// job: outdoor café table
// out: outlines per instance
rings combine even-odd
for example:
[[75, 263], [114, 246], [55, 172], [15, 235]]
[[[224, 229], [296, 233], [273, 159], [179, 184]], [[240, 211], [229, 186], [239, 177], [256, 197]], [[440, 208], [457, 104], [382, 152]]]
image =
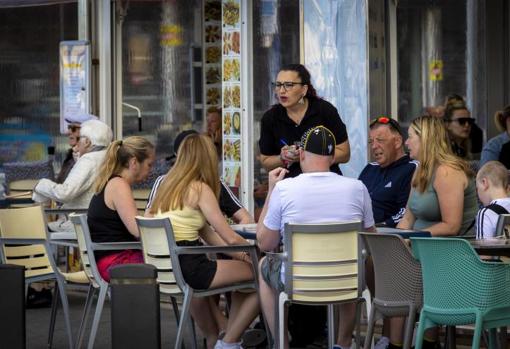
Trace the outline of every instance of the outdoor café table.
[[229, 226], [237, 233], [244, 238], [248, 240], [256, 240], [256, 228], [257, 224], [255, 223], [251, 223], [247, 224], [234, 224]]
[[[400, 235], [403, 239], [408, 239], [412, 237], [431, 237], [430, 232], [426, 231], [407, 230], [395, 228], [383, 227], [378, 227], [377, 230], [378, 233], [396, 234]], [[252, 223], [248, 224], [235, 224], [230, 226], [233, 230], [244, 238], [250, 240], [256, 240], [256, 223]]]
[[492, 238], [490, 239], [468, 239], [471, 245], [477, 252], [480, 255], [503, 256], [510, 257], [510, 239], [502, 238]]

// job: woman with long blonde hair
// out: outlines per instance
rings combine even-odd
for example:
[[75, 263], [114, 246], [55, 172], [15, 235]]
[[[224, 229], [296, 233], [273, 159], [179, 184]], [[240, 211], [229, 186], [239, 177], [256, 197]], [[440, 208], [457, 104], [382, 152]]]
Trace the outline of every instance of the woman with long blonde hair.
[[[176, 161], [158, 190], [150, 211], [157, 217], [169, 217], [171, 222], [177, 244], [183, 246], [198, 246], [200, 238], [210, 245], [223, 245], [246, 244], [247, 242], [232, 230], [220, 211], [218, 199], [220, 189], [217, 166], [218, 160], [213, 142], [207, 135], [191, 134], [185, 138], [179, 148]], [[218, 340], [218, 330], [213, 314], [212, 303], [199, 299], [193, 299], [191, 306], [192, 315], [206, 335], [208, 348], [240, 348], [240, 336], [258, 314], [258, 301], [256, 293], [242, 293], [234, 292], [226, 331], [223, 339]], [[182, 272], [187, 283], [194, 288], [201, 289], [212, 288], [252, 279], [254, 277], [249, 257], [246, 253], [231, 254], [232, 260], [209, 260], [206, 255], [188, 255], [180, 256]]]
[[441, 119], [426, 115], [414, 119], [409, 128], [409, 133], [406, 144], [410, 152], [410, 157], [421, 162], [414, 174], [412, 182], [412, 186], [405, 214], [397, 227], [405, 229], [413, 229], [430, 231], [433, 236], [442, 236], [464, 234], [471, 226], [477, 211], [477, 203], [474, 176], [467, 162], [454, 155], [450, 147], [447, 131]]
[[[153, 145], [145, 138], [135, 136], [112, 142], [107, 149], [105, 160], [100, 169], [98, 177], [95, 183], [95, 192], [88, 209], [88, 222], [93, 242], [112, 242], [135, 241], [140, 237], [135, 219], [137, 210], [131, 187], [134, 184], [145, 180], [150, 172], [155, 157]], [[140, 250], [126, 250], [124, 251], [100, 251], [95, 254], [99, 272], [107, 282], [110, 278], [110, 270], [114, 265], [130, 263], [143, 263], [143, 257]]]
[[[404, 215], [397, 228], [429, 231], [433, 236], [444, 236], [464, 234], [473, 226], [477, 209], [476, 188], [473, 174], [467, 162], [454, 154], [450, 146], [447, 130], [443, 121], [439, 118], [427, 115], [413, 119], [408, 131], [408, 138], [405, 143], [408, 148], [410, 157], [421, 162], [414, 173], [411, 185], [411, 190]], [[422, 348], [438, 348], [436, 329], [429, 329], [426, 333]], [[391, 330], [403, 329], [405, 318], [391, 318]]]

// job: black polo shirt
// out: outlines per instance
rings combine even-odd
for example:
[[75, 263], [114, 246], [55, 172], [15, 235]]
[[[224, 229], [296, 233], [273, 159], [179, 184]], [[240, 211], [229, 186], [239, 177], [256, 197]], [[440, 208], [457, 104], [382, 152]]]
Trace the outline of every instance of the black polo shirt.
[[[287, 114], [286, 109], [280, 104], [275, 105], [263, 115], [261, 122], [261, 130], [259, 142], [260, 153], [267, 156], [279, 155], [284, 144], [292, 145], [296, 141], [300, 141], [303, 134], [312, 127], [322, 125], [331, 130], [335, 136], [337, 145], [345, 142], [348, 138], [345, 124], [343, 123], [337, 110], [332, 104], [322, 99], [316, 98], [308, 98], [309, 104], [304, 117], [299, 125], [294, 122]], [[286, 177], [295, 177], [302, 173], [299, 162], [292, 164]], [[341, 174], [338, 164], [331, 166], [330, 171]]]

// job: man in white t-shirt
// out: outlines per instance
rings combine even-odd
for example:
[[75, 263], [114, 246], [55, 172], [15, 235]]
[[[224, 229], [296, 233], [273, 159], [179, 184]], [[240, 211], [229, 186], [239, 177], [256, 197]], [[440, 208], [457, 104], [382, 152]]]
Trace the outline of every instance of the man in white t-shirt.
[[[296, 177], [283, 180], [288, 170], [281, 168], [276, 168], [269, 173], [269, 182], [268, 195], [257, 226], [257, 239], [259, 248], [263, 251], [270, 251], [275, 249], [280, 243], [285, 223], [326, 223], [358, 220], [362, 222], [363, 230], [375, 231], [371, 202], [369, 194], [364, 184], [358, 180], [341, 176], [328, 170], [333, 160], [335, 145], [335, 138], [331, 131], [322, 126], [317, 126], [304, 133], [299, 151], [300, 163], [303, 173]], [[260, 287], [262, 306], [263, 311], [272, 333], [275, 334], [275, 294], [283, 289], [283, 273], [281, 263], [275, 262], [268, 262], [268, 258], [262, 258], [260, 265]], [[338, 348], [350, 348], [355, 321], [355, 303], [341, 305], [340, 309], [342, 320], [339, 325]]]
[[497, 161], [489, 161], [481, 167], [477, 174], [476, 185], [478, 196], [484, 207], [479, 210], [476, 219], [476, 237], [479, 239], [495, 237], [496, 233], [496, 228], [500, 214], [505, 214], [510, 213], [510, 199], [508, 195], [508, 171], [504, 165]]

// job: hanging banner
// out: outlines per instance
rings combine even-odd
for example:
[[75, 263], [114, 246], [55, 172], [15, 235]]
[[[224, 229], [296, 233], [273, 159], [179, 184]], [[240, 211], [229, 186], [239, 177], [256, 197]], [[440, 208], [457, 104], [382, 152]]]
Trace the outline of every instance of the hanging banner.
[[223, 129], [223, 179], [230, 187], [239, 188], [241, 185], [241, 122], [242, 118], [241, 87], [241, 66], [242, 62], [241, 41], [241, 5], [240, 0], [222, 0], [222, 102], [223, 107], [222, 111]]
[[90, 102], [90, 44], [86, 41], [65, 41], [60, 43], [60, 132], [65, 135], [68, 124], [66, 119], [79, 119], [80, 115], [89, 114]]

